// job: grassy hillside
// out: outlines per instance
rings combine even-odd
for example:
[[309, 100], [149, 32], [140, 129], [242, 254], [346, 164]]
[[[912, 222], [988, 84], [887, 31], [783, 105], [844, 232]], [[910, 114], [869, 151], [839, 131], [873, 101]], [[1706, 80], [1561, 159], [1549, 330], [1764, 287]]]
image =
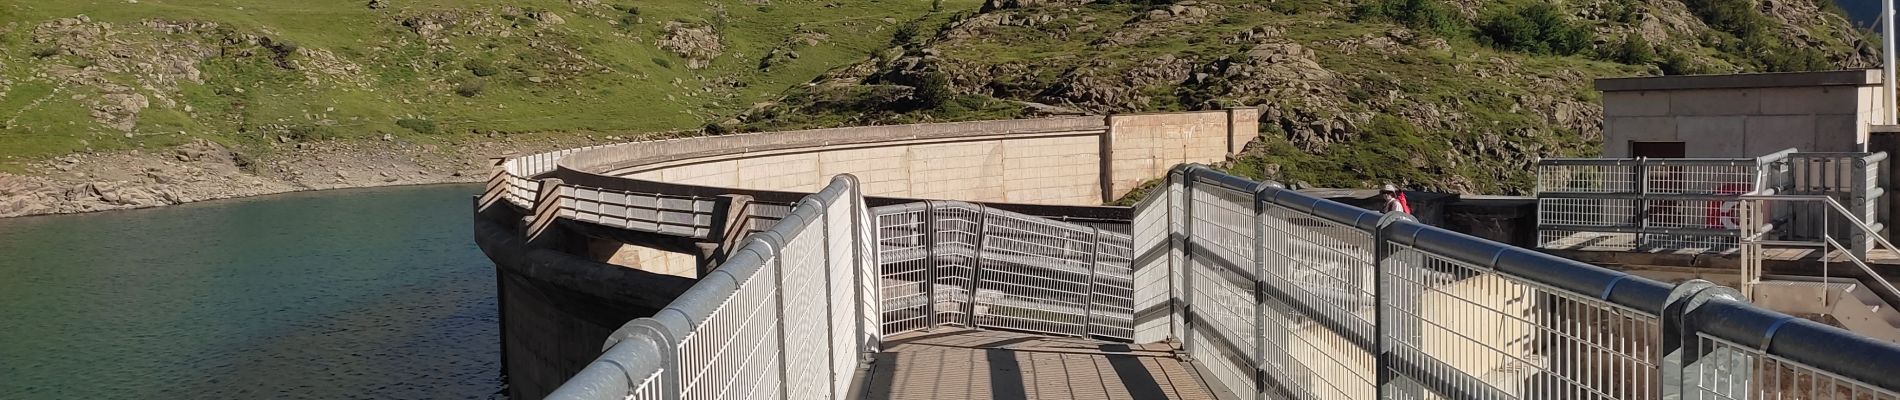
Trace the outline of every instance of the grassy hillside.
[[690, 3], [617, 0], [360, 0], [291, 2], [271, 0], [0, 0], [0, 171], [27, 171], [23, 166], [70, 152], [152, 148], [206, 138], [250, 152], [288, 152], [302, 142], [394, 137], [425, 144], [520, 134], [602, 136], [673, 130], [727, 131], [1000, 118], [1071, 113], [1144, 112], [1257, 106], [1263, 113], [1261, 139], [1226, 167], [1241, 175], [1326, 186], [1365, 186], [1383, 182], [1442, 191], [1512, 193], [1529, 189], [1529, 169], [1538, 157], [1592, 155], [1601, 147], [1601, 109], [1590, 80], [1609, 76], [1833, 69], [1874, 65], [1875, 46], [1827, 0], [1273, 0], [870, 0], [704, 0]]
[[898, 26], [917, 20], [943, 22], [952, 12], [976, 9], [976, 0], [911, 1], [723, 0], [697, 1], [565, 0], [381, 0], [305, 1], [251, 0], [0, 0], [0, 170], [17, 170], [25, 163], [72, 152], [158, 147], [207, 138], [254, 151], [275, 151], [290, 142], [394, 136], [424, 142], [523, 132], [622, 132], [694, 129], [716, 123], [832, 69], [887, 47]]
[[987, 118], [1069, 112], [1139, 112], [1258, 106], [1263, 111], [1262, 138], [1226, 168], [1243, 175], [1316, 185], [1360, 187], [1388, 181], [1415, 188], [1462, 192], [1515, 193], [1530, 188], [1529, 169], [1537, 157], [1594, 155], [1601, 146], [1601, 109], [1593, 78], [1663, 74], [1835, 69], [1873, 65], [1875, 47], [1823, 0], [1757, 2], [1750, 0], [1576, 0], [1365, 0], [1343, 2], [1311, 0], [1092, 1], [998, 0], [941, 28], [923, 30], [873, 58], [836, 71], [774, 103], [750, 110], [745, 116], [747, 129]]

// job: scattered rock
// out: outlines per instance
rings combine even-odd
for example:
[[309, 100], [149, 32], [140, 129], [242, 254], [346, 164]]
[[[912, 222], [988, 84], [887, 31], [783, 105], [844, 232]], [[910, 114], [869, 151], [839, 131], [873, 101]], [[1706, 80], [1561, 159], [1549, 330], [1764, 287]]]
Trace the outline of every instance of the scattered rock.
[[668, 21], [665, 26], [667, 33], [665, 37], [658, 41], [658, 45], [662, 49], [673, 52], [687, 59], [687, 68], [692, 69], [701, 69], [707, 67], [711, 60], [723, 53], [724, 48], [720, 38], [712, 26], [694, 25], [678, 22]]
[[551, 11], [540, 11], [528, 14], [530, 17], [542, 23], [554, 25], [564, 24], [566, 22], [564, 18]]

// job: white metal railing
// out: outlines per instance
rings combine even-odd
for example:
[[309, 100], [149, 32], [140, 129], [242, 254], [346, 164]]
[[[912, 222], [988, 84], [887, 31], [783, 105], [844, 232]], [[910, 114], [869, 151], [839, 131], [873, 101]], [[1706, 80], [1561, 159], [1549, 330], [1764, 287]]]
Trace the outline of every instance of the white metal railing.
[[876, 274], [867, 244], [872, 242], [866, 211], [853, 178], [839, 177], [819, 193], [807, 197], [773, 228], [753, 236], [718, 268], [653, 317], [633, 320], [610, 337], [603, 355], [549, 397], [605, 399], [638, 398], [705, 400], [761, 398], [811, 399], [844, 397], [851, 383], [860, 378], [859, 367], [865, 354], [876, 351], [879, 342], [874, 320], [876, 301], [862, 290]]
[[[1726, 398], [1750, 390], [1749, 398], [1891, 398], [1900, 381], [1880, 372], [1900, 365], [1900, 348], [1836, 328], [1751, 306], [1732, 290], [1695, 279], [1675, 286], [1419, 224], [1402, 214], [1379, 214], [1199, 168], [1171, 173], [1168, 189], [1137, 205], [1133, 236], [1139, 256], [1134, 285], [1138, 310], [1178, 310], [1166, 313], [1138, 313], [1136, 342], [1178, 338], [1215, 387], [1244, 398], [1353, 399], [1365, 398], [1596, 399]], [[1744, 349], [1762, 363], [1730, 365]], [[1830, 379], [1782, 386], [1771, 379]], [[1741, 344], [1736, 349], [1706, 344], [1711, 340]], [[1157, 267], [1170, 274], [1147, 273]], [[1807, 389], [1846, 388], [1836, 392]]]
[[601, 357], [552, 394], [557, 398], [735, 399], [740, 398], [844, 398], [883, 336], [949, 324], [1140, 342], [1177, 341], [1215, 389], [1242, 398], [1357, 399], [1364, 398], [1555, 399], [1794, 398], [1893, 398], [1900, 378], [1885, 372], [1900, 367], [1900, 347], [1750, 305], [1732, 290], [1695, 279], [1675, 286], [1419, 224], [1401, 213], [1380, 214], [1196, 167], [1171, 171], [1167, 187], [1137, 205], [1131, 235], [993, 210], [967, 203], [935, 201], [867, 209], [848, 176], [800, 202], [781, 222], [749, 240], [738, 252], [661, 312], [629, 323], [611, 337]]
[[1723, 205], [1736, 196], [1782, 186], [1787, 158], [1796, 152], [1791, 149], [1761, 157], [1728, 159], [1545, 159], [1538, 162], [1537, 181], [1539, 247], [1600, 250], [1655, 250], [1717, 252], [1731, 251], [1736, 247], [1733, 221], [1721, 219]]
[[[1878, 220], [1882, 198], [1880, 164], [1886, 157], [1886, 153], [1802, 153], [1791, 149], [1751, 159], [1548, 159], [1538, 162], [1538, 245], [1543, 248], [1625, 251], [1688, 251], [1718, 253], [1736, 250], [1739, 225], [1735, 210], [1737, 197], [1747, 194], [1809, 194], [1834, 196], [1866, 220]], [[1784, 233], [1818, 238], [1819, 220], [1829, 211], [1811, 207], [1793, 207], [1775, 210], [1785, 223]]]
[[[1832, 267], [1837, 256], [1854, 268], [1853, 272], [1879, 296], [1890, 304], [1900, 304], [1900, 291], [1867, 264], [1869, 250], [1887, 251], [1891, 254], [1900, 254], [1900, 248], [1896, 248], [1882, 233], [1883, 228], [1879, 224], [1866, 221], [1830, 195], [1749, 195], [1740, 198], [1741, 236], [1741, 292], [1747, 298], [1753, 299], [1755, 287], [1761, 283], [1766, 250], [1769, 246], [1780, 247], [1809, 248], [1817, 250], [1822, 268], [1822, 277], [1825, 281], [1833, 276]], [[1819, 233], [1819, 238], [1800, 234], [1787, 234], [1786, 219], [1776, 220], [1776, 216], [1786, 216], [1771, 210], [1810, 204], [1820, 209], [1816, 230], [1801, 232]], [[1846, 229], [1849, 239], [1845, 245], [1835, 237], [1840, 230], [1832, 229], [1835, 225]], [[1870, 247], [1865, 245], [1870, 242], [1877, 245]]]
[[956, 201], [929, 201], [880, 207], [872, 211], [878, 227], [881, 299], [884, 316], [881, 333], [888, 335], [946, 325], [999, 328], [1059, 335], [1128, 340], [1133, 336], [1133, 298], [1131, 276], [1129, 236], [1089, 226], [1056, 221]]

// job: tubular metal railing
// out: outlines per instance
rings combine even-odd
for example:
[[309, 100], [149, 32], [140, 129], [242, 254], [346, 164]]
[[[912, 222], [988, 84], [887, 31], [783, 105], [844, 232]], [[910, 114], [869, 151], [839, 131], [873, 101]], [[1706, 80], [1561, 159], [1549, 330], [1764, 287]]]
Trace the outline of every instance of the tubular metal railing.
[[866, 291], [875, 275], [867, 213], [854, 179], [842, 175], [818, 193], [807, 197], [773, 227], [750, 238], [738, 251], [654, 317], [632, 320], [608, 338], [603, 355], [548, 397], [567, 399], [617, 399], [842, 398], [857, 379], [866, 354], [876, 351], [879, 341], [875, 319], [876, 294]]
[[957, 201], [929, 201], [880, 207], [872, 210], [878, 229], [882, 308], [884, 315], [881, 333], [888, 335], [946, 325], [997, 328], [1057, 335], [1100, 338], [1127, 341], [1134, 336], [1129, 236], [1089, 226], [1050, 220]]
[[[1735, 208], [1739, 196], [1769, 194], [1827, 195], [1836, 198], [1862, 220], [1879, 221], [1884, 193], [1879, 165], [1888, 157], [1885, 153], [1803, 153], [1790, 149], [1760, 157], [1733, 159], [1545, 159], [1538, 163], [1538, 245], [1543, 248], [1630, 251], [1693, 251], [1719, 253], [1738, 249], [1739, 226]], [[1822, 221], [1831, 211], [1807, 203], [1775, 210], [1775, 218], [1784, 222], [1781, 234], [1819, 239]], [[1869, 241], [1856, 230], [1842, 229], [1833, 236], [1853, 238], [1848, 243], [1862, 250]]]
[[1138, 203], [1131, 234], [1013, 214], [966, 203], [934, 201], [868, 209], [848, 176], [800, 202], [778, 224], [748, 240], [741, 250], [653, 318], [636, 319], [611, 336], [602, 355], [551, 397], [601, 399], [847, 398], [884, 336], [949, 324], [1143, 343], [1176, 340], [1213, 388], [1237, 398], [1360, 399], [1475, 399], [1898, 398], [1900, 347], [1750, 305], [1733, 290], [1701, 281], [1671, 285], [1420, 224], [1401, 213], [1381, 214], [1192, 166], [1171, 170], [1166, 188]]
[[1671, 286], [1647, 279], [1420, 224], [1401, 214], [1378, 214], [1193, 166], [1170, 174], [1168, 189], [1138, 205], [1133, 235], [1139, 253], [1135, 284], [1137, 310], [1179, 310], [1137, 317], [1137, 343], [1176, 338], [1213, 384], [1241, 398], [1351, 399], [1370, 398], [1551, 399], [1805, 398], [1894, 398], [1900, 379], [1884, 372], [1900, 364], [1900, 348], [1843, 330], [1748, 305], [1735, 291], [1698, 280]]
[[[1849, 232], [1850, 243], [1872, 242], [1878, 245], [1871, 249], [1887, 251], [1891, 254], [1900, 254], [1900, 248], [1896, 247], [1881, 234], [1882, 228], [1879, 224], [1867, 222], [1833, 197], [1824, 195], [1749, 195], [1740, 198], [1741, 235], [1741, 291], [1745, 298], [1753, 299], [1755, 287], [1762, 281], [1765, 251], [1768, 246], [1783, 247], [1810, 248], [1818, 250], [1824, 282], [1834, 276], [1832, 265], [1837, 256], [1855, 268], [1851, 273], [1890, 306], [1900, 304], [1900, 290], [1896, 288], [1867, 263], [1869, 247], [1845, 245], [1835, 238], [1838, 231], [1829, 225], [1840, 226]], [[1778, 215], [1770, 210], [1808, 204], [1823, 211], [1818, 216], [1818, 237], [1796, 234], [1786, 234], [1785, 220], [1779, 222], [1772, 217]]]
[[1744, 193], [1752, 193], [1783, 184], [1787, 157], [1795, 151], [1791, 149], [1756, 158], [1716, 159], [1545, 159], [1538, 162], [1537, 186], [1539, 246], [1545, 248], [1584, 248], [1602, 250], [1692, 250], [1718, 253], [1736, 248], [1734, 227], [1725, 225], [1718, 216], [1720, 204]]

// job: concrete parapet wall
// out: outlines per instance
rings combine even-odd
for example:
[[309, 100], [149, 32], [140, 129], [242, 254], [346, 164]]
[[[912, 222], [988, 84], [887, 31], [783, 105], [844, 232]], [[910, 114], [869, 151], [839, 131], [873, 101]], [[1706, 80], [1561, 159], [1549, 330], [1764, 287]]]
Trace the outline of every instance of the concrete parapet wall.
[[1054, 205], [1092, 205], [1118, 198], [1144, 181], [1162, 177], [1170, 166], [1186, 162], [1215, 163], [1238, 151], [1258, 133], [1258, 112], [1252, 108], [1201, 112], [1072, 117], [822, 129], [692, 138], [622, 144], [573, 154], [559, 161], [565, 173], [597, 175], [580, 181], [627, 180], [626, 186], [638, 186], [638, 181], [721, 188], [794, 192], [813, 192], [834, 175], [849, 173], [859, 176], [866, 195]]

